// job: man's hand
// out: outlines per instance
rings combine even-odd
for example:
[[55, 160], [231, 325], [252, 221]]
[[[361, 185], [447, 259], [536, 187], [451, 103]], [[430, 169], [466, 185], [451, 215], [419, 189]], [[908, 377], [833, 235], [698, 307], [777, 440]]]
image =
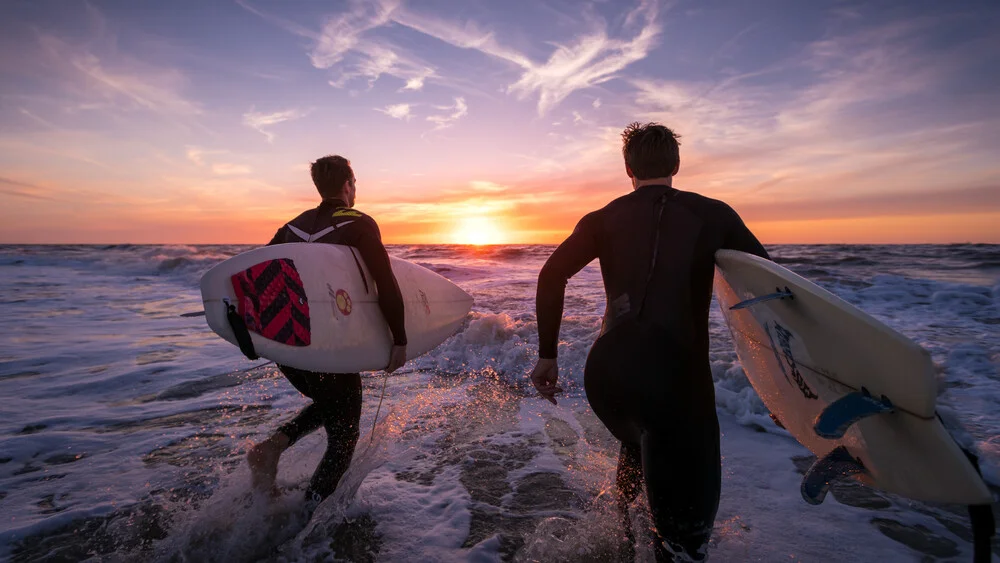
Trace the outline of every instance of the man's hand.
[[556, 359], [547, 359], [539, 358], [530, 376], [532, 382], [538, 393], [553, 404], [558, 404], [555, 398], [555, 394], [563, 392], [563, 389], [557, 385], [558, 373], [558, 364]]
[[391, 373], [403, 366], [406, 361], [406, 345], [393, 345], [390, 354], [389, 364], [385, 369], [386, 373]]

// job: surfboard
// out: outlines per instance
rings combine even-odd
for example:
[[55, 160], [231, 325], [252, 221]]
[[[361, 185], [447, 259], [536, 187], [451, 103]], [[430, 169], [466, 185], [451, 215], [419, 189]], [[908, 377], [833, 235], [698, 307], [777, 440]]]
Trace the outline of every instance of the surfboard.
[[936, 416], [937, 386], [930, 354], [907, 337], [812, 282], [768, 260], [737, 251], [723, 250], [716, 253], [715, 291], [745, 373], [767, 408], [794, 438], [820, 458], [804, 479], [802, 492], [807, 501], [820, 503], [834, 473], [850, 476], [866, 484], [916, 500], [974, 505], [992, 503], [992, 495], [974, 466]]
[[[258, 248], [223, 261], [204, 274], [200, 284], [207, 323], [212, 330], [227, 341], [239, 345], [238, 335], [226, 313], [233, 312], [246, 326], [256, 354], [280, 364], [316, 372], [349, 373], [382, 369], [387, 366], [392, 342], [391, 333], [378, 305], [377, 289], [367, 268], [355, 249], [346, 246], [314, 243], [289, 243]], [[469, 313], [474, 299], [449, 280], [417, 264], [390, 256], [391, 266], [403, 296], [407, 337], [407, 358], [411, 359], [430, 351], [456, 332]]]

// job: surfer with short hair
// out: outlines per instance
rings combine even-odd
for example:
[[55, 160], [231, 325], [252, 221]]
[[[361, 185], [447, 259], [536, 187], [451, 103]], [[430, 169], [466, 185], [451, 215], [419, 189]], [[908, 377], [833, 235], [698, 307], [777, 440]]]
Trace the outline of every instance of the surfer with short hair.
[[622, 134], [625, 169], [634, 191], [583, 217], [571, 235], [551, 254], [538, 276], [536, 310], [539, 335], [539, 358], [530, 379], [541, 395], [555, 405], [558, 386], [557, 346], [567, 280], [598, 257], [608, 300], [600, 334], [587, 357], [584, 379], [586, 394], [594, 412], [621, 444], [616, 479], [622, 522], [629, 540], [627, 549], [634, 557], [634, 542], [627, 510], [644, 482], [657, 537], [655, 544], [656, 561], [674, 561], [676, 557], [703, 560], [718, 508], [721, 482], [720, 434], [709, 354], [708, 318], [713, 284], [715, 251], [726, 247], [768, 258], [767, 252], [729, 204], [671, 187], [680, 165], [678, 135], [660, 123], [631, 123]]
[[[337, 155], [328, 155], [317, 160], [311, 164], [311, 177], [322, 199], [319, 206], [304, 212], [278, 229], [268, 245], [299, 242], [313, 242], [346, 245], [357, 249], [369, 272], [377, 290], [379, 306], [392, 334], [393, 344], [386, 372], [391, 373], [405, 364], [407, 340], [404, 323], [404, 306], [402, 296], [376, 223], [370, 216], [353, 209], [356, 195], [356, 179], [348, 159]], [[248, 454], [254, 487], [274, 491], [279, 459], [282, 453], [302, 437], [323, 426], [327, 433], [327, 449], [312, 477], [306, 492], [306, 499], [317, 503], [331, 494], [348, 467], [358, 439], [362, 401], [362, 387], [359, 373], [320, 373], [279, 365], [282, 372], [297, 390], [312, 400], [295, 418], [279, 427], [270, 437], [254, 446]]]

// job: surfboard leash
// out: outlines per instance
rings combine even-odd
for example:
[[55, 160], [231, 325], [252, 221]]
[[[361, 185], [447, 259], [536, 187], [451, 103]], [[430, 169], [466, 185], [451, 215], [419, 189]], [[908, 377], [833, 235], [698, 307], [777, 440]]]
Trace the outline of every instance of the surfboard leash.
[[374, 434], [384, 396], [388, 376], [388, 372], [384, 372], [383, 379], [383, 383], [380, 398], [375, 417], [373, 421], [373, 426], [372, 430], [370, 434], [370, 446], [373, 442], [374, 438]]

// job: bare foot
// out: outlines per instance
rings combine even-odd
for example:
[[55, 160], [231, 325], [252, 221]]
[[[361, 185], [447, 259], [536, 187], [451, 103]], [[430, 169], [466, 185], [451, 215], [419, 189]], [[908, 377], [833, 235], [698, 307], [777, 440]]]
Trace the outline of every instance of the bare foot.
[[252, 483], [255, 488], [262, 491], [268, 491], [276, 497], [279, 492], [275, 483], [280, 456], [287, 447], [289, 441], [287, 437], [279, 433], [256, 445], [248, 452], [247, 459], [251, 471]]

